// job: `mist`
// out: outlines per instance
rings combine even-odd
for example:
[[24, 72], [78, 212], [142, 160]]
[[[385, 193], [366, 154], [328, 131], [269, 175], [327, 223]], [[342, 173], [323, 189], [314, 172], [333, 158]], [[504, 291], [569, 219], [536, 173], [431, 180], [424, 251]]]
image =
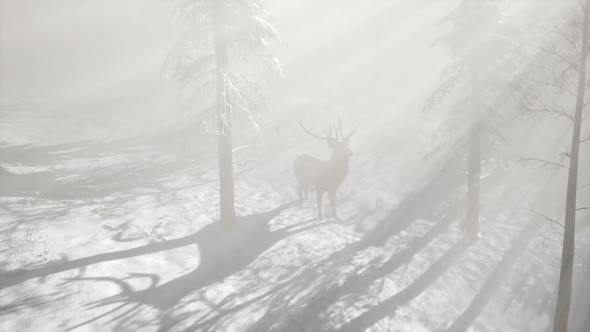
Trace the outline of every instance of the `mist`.
[[590, 1], [519, 0], [507, 1], [477, 0], [322, 0], [130, 0], [126, 1], [52, 0], [0, 0], [0, 331], [589, 331], [590, 325], [590, 147], [588, 55], [590, 35]]

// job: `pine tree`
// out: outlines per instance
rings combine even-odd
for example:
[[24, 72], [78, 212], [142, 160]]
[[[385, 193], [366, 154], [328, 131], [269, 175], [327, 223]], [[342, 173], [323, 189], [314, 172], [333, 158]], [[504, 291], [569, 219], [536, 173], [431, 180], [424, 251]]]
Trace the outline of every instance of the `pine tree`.
[[[215, 106], [207, 108], [215, 110], [219, 171], [220, 195], [220, 218], [223, 223], [232, 224], [235, 219], [235, 191], [234, 187], [232, 138], [234, 110], [243, 111], [251, 121], [255, 128], [259, 131], [258, 122], [261, 118], [260, 109], [264, 102], [261, 88], [239, 71], [238, 63], [250, 68], [253, 61], [248, 62], [247, 56], [254, 55], [265, 66], [282, 76], [278, 60], [274, 57], [269, 47], [269, 41], [274, 40], [282, 41], [282, 37], [270, 22], [270, 15], [257, 0], [190, 0], [179, 3], [179, 15], [190, 26], [187, 36], [171, 55], [166, 67], [183, 85], [183, 89], [188, 90], [190, 95], [211, 86], [215, 86]], [[203, 123], [209, 128], [207, 120], [198, 120]], [[236, 65], [232, 66], [230, 59], [235, 60]]]
[[467, 235], [476, 236], [479, 232], [480, 196], [482, 165], [484, 158], [483, 145], [489, 145], [497, 138], [499, 133], [496, 129], [496, 121], [502, 118], [502, 110], [498, 108], [499, 101], [516, 69], [520, 52], [517, 41], [519, 34], [516, 28], [499, 20], [500, 16], [501, 2], [486, 0], [463, 0], [459, 5], [442, 23], [451, 24], [451, 30], [436, 42], [448, 47], [454, 61], [442, 72], [442, 83], [426, 101], [425, 110], [431, 109], [447, 99], [453, 98], [451, 115], [447, 122], [450, 128], [468, 125], [464, 138], [468, 156], [467, 175], [467, 209], [464, 225]]

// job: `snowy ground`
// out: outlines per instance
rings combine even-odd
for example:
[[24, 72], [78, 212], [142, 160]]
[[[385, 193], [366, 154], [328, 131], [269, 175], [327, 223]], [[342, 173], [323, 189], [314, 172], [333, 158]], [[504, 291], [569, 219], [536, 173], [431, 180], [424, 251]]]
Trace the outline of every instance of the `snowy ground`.
[[[522, 207], [533, 206], [537, 188], [519, 183], [508, 174], [498, 172], [487, 179], [480, 240], [473, 242], [463, 237], [459, 224], [463, 211], [463, 177], [452, 160], [447, 167], [429, 167], [421, 174], [413, 174], [412, 166], [362, 153], [355, 157], [350, 176], [340, 193], [342, 222], [329, 218], [317, 221], [311, 198], [304, 208], [291, 204], [295, 196], [289, 163], [290, 151], [269, 160], [264, 154], [244, 153], [236, 162], [239, 222], [231, 229], [217, 223], [217, 195], [215, 163], [192, 159], [180, 159], [140, 142], [117, 143], [3, 147], [1, 204], [1, 331], [115, 330], [120, 331], [401, 331], [473, 330], [478, 331], [540, 331], [548, 329], [553, 311], [558, 263], [559, 230]], [[439, 159], [430, 163], [445, 166]]]
[[[465, 210], [464, 150], [455, 154], [449, 142], [462, 135], [456, 132], [433, 143], [445, 117], [445, 107], [421, 117], [424, 100], [439, 83], [439, 74], [451, 62], [446, 49], [432, 46], [448, 27], [440, 24], [459, 1], [359, 1], [321, 0], [267, 1], [290, 46], [276, 51], [284, 64], [286, 79], [268, 84], [269, 105], [277, 112], [269, 115], [278, 135], [264, 137], [265, 143], [236, 152], [237, 209], [241, 220], [229, 229], [219, 224], [214, 143], [191, 136], [183, 157], [179, 157], [180, 142], [170, 140], [177, 133], [153, 137], [139, 136], [145, 130], [160, 130], [173, 122], [178, 100], [175, 86], [161, 81], [161, 65], [174, 38], [164, 4], [130, 0], [123, 11], [119, 1], [102, 1], [75, 5], [50, 3], [41, 11], [39, 3], [13, 2], [35, 9], [8, 17], [14, 42], [6, 46], [6, 89], [29, 92], [41, 102], [35, 107], [13, 103], [0, 111], [0, 331], [360, 331], [548, 331], [551, 325], [559, 267], [562, 229], [534, 211], [559, 219], [562, 213], [564, 173], [543, 174], [511, 164], [506, 170], [490, 160], [483, 166], [481, 237], [474, 242], [464, 238], [460, 226]], [[309, 152], [326, 158], [328, 150], [295, 131], [297, 119], [324, 124], [339, 117], [359, 128], [353, 140], [354, 155], [349, 176], [339, 192], [341, 221], [315, 219], [315, 206], [311, 197], [302, 209], [293, 204], [295, 193], [291, 164], [297, 153]], [[571, 331], [590, 331], [590, 214], [579, 215]], [[570, 130], [536, 123], [509, 125], [509, 150], [522, 150], [509, 160], [533, 156], [552, 159], [564, 148], [561, 140], [553, 138]], [[138, 134], [134, 140], [117, 139]], [[236, 127], [247, 127], [238, 119]]]

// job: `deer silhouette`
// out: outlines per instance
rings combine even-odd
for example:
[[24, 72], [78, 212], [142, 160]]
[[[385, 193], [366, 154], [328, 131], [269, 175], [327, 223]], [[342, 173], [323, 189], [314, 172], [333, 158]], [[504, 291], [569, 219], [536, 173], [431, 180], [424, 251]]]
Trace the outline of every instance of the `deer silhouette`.
[[[349, 168], [349, 162], [352, 155], [353, 154], [349, 147], [349, 139], [355, 133], [356, 128], [350, 131], [346, 136], [343, 134], [341, 121], [339, 119], [338, 126], [330, 127], [327, 135], [321, 136], [314, 133], [299, 122], [300, 127], [309, 135], [320, 140], [326, 141], [331, 151], [331, 156], [329, 160], [321, 160], [306, 154], [299, 155], [295, 160], [293, 166], [294, 171], [299, 187], [299, 200], [301, 207], [305, 198], [307, 198], [309, 188], [315, 188], [317, 196], [317, 206], [318, 218], [322, 219], [322, 197], [327, 192], [330, 197], [332, 212], [332, 216], [337, 220], [339, 220], [336, 209], [336, 191], [347, 175]], [[335, 136], [331, 136], [334, 130]]]

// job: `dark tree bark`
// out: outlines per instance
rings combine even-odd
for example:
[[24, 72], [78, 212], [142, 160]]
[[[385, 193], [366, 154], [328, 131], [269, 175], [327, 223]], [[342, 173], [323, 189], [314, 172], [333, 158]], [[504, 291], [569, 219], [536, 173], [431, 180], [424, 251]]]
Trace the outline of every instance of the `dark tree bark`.
[[228, 57], [227, 42], [225, 36], [225, 25], [224, 4], [224, 0], [214, 0], [213, 5], [214, 29], [214, 47], [217, 76], [217, 103], [218, 131], [218, 150], [220, 193], [220, 219], [222, 223], [231, 224], [235, 221], [235, 194], [233, 172], [232, 133], [232, 129], [230, 99], [225, 82], [225, 76], [228, 66]]
[[475, 87], [472, 93], [472, 102], [473, 122], [471, 125], [471, 132], [469, 136], [468, 167], [467, 200], [468, 204], [465, 222], [465, 230], [468, 236], [476, 236], [479, 232], [480, 197], [481, 162], [482, 155], [481, 148], [481, 127], [479, 93]]
[[572, 137], [572, 146], [570, 156], [570, 163], [568, 177], [565, 218], [565, 226], [563, 242], [561, 267], [557, 301], [553, 328], [554, 332], [563, 332], [567, 331], [571, 302], [575, 240], [576, 205], [577, 187], [580, 141], [585, 89], [588, 43], [589, 31], [588, 22], [590, 6], [590, 0], [586, 0], [584, 7], [584, 15], [581, 56], [578, 68], [579, 72], [574, 121], [574, 127]]

